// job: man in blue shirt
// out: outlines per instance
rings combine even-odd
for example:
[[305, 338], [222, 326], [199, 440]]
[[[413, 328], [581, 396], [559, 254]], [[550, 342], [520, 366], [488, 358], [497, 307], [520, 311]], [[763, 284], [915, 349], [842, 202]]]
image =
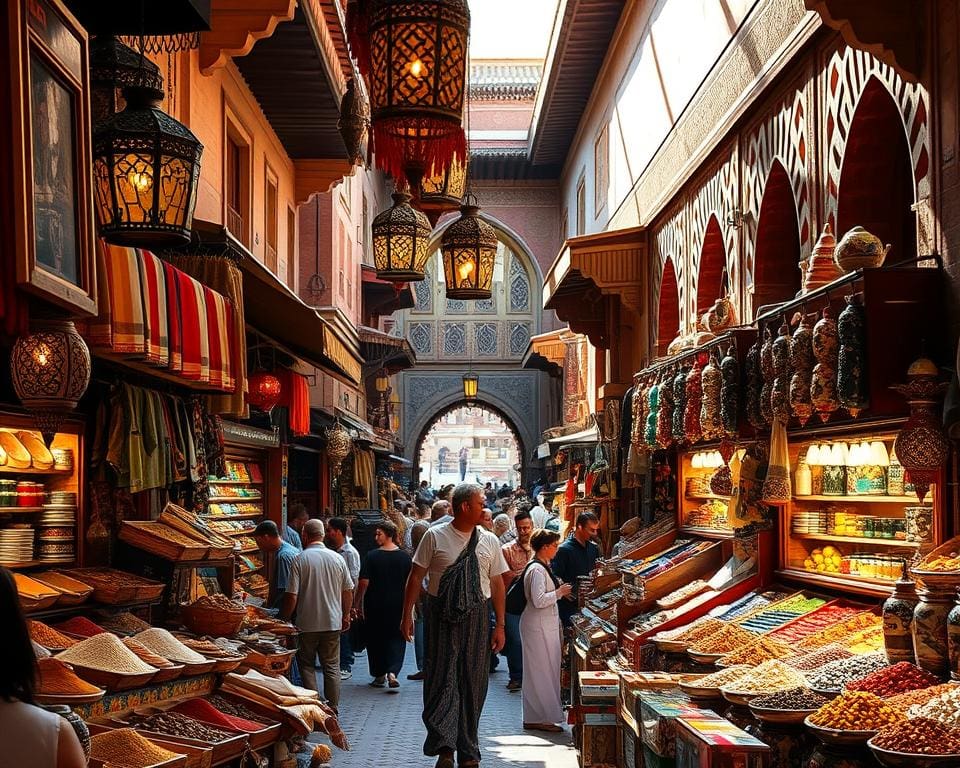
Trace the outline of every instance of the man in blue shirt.
[[297, 549], [298, 552], [303, 550], [301, 534], [304, 525], [309, 518], [309, 514], [305, 506], [299, 502], [291, 506], [287, 516], [287, 524], [282, 536], [285, 541]]
[[269, 581], [270, 588], [267, 606], [273, 608], [279, 608], [288, 583], [290, 571], [294, 560], [300, 552], [282, 538], [276, 525], [273, 521], [267, 520], [260, 523], [254, 531], [253, 536], [259, 548], [272, 562]]
[[567, 627], [571, 625], [571, 618], [577, 611], [577, 578], [591, 573], [599, 556], [599, 548], [594, 541], [598, 535], [599, 519], [596, 514], [590, 511], [585, 511], [578, 514], [574, 531], [560, 546], [552, 562], [553, 573], [564, 582], [572, 585], [573, 592], [558, 602], [558, 610], [563, 625]]

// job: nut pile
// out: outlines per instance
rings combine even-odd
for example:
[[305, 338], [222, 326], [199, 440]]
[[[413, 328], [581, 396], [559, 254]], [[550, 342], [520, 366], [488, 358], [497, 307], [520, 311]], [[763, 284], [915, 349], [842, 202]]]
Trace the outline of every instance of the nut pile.
[[688, 647], [689, 651], [706, 654], [727, 654], [755, 641], [757, 635], [735, 624], [728, 624], [719, 630], [705, 637]]
[[921, 705], [925, 704], [935, 697], [955, 690], [956, 686], [952, 684], [947, 683], [922, 689], [910, 691], [893, 696], [885, 701], [888, 705], [902, 710], [906, 712], [908, 708], [914, 705]]
[[853, 655], [840, 644], [834, 643], [813, 651], [785, 659], [786, 663], [796, 669], [803, 671], [815, 670], [831, 662], [849, 658]]
[[750, 705], [761, 708], [784, 710], [815, 710], [827, 703], [828, 698], [816, 693], [805, 687], [798, 687], [792, 689], [774, 692], [752, 700]]
[[57, 655], [56, 658], [67, 663], [98, 670], [134, 675], [156, 672], [156, 668], [143, 661], [114, 635], [104, 632], [87, 639]]
[[726, 686], [735, 687], [734, 683], [751, 670], [750, 665], [735, 665], [692, 681], [690, 684], [702, 688], [718, 688]]
[[920, 717], [895, 724], [883, 729], [871, 742], [879, 748], [891, 751], [922, 755], [960, 755], [960, 731], [931, 719]]
[[806, 682], [802, 674], [789, 667], [779, 660], [770, 660], [759, 665], [739, 679], [734, 684], [725, 686], [726, 689], [744, 693], [771, 693], [775, 691], [805, 686]]
[[932, 719], [949, 726], [960, 726], [960, 686], [952, 686], [952, 690], [935, 696], [925, 704], [918, 706], [911, 706], [908, 711], [908, 716], [912, 718], [921, 717]]
[[871, 673], [888, 665], [885, 655], [880, 653], [872, 653], [831, 662], [818, 669], [808, 675], [810, 687], [820, 690], [839, 691], [849, 682], [862, 678]]
[[891, 666], [880, 669], [864, 677], [850, 682], [846, 684], [846, 689], [852, 691], [864, 691], [873, 693], [883, 698], [913, 690], [927, 688], [939, 682], [937, 677], [909, 662], [900, 662]]
[[174, 712], [163, 712], [151, 715], [130, 715], [126, 718], [131, 724], [148, 731], [195, 739], [211, 743], [217, 743], [232, 738], [235, 734], [206, 725], [188, 716]]
[[905, 719], [903, 713], [890, 707], [874, 694], [862, 692], [849, 692], [825, 704], [809, 717], [809, 721], [815, 725], [838, 730], [851, 730], [874, 731], [901, 721]]
[[177, 753], [166, 750], [140, 735], [133, 728], [123, 728], [103, 732], [92, 736], [90, 740], [90, 757], [108, 763], [131, 768], [141, 768], [165, 762], [179, 756]]
[[781, 659], [791, 654], [792, 650], [788, 645], [764, 636], [752, 643], [723, 656], [718, 662], [725, 665], [740, 664], [757, 665], [765, 661], [776, 659]]

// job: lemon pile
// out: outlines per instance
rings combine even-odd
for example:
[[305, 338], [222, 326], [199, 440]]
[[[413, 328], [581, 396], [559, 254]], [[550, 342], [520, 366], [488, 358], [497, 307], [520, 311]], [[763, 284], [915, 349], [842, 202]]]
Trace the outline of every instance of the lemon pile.
[[805, 570], [831, 573], [839, 573], [843, 556], [835, 547], [831, 546], [825, 546], [827, 547], [814, 549], [804, 561], [803, 566]]

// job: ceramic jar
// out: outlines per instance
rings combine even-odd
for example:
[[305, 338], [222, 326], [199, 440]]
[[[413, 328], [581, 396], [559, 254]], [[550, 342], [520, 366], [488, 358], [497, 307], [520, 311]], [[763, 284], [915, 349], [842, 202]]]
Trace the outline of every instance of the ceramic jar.
[[839, 403], [855, 418], [867, 405], [868, 400], [867, 393], [868, 374], [866, 364], [866, 319], [862, 292], [845, 297], [847, 306], [838, 317], [837, 326], [839, 341], [837, 373], [837, 390]]
[[948, 616], [954, 604], [953, 593], [922, 589], [918, 591], [919, 600], [914, 610], [914, 622], [912, 631], [915, 654], [915, 663], [922, 668], [939, 677], [945, 677], [949, 667], [948, 640]]
[[824, 308], [821, 318], [814, 326], [812, 340], [814, 356], [817, 362], [813, 370], [811, 382], [811, 401], [822, 422], [827, 422], [832, 414], [840, 407], [836, 390], [836, 375], [839, 341], [836, 323], [830, 315], [829, 308]]
[[908, 368], [908, 383], [891, 387], [906, 397], [911, 411], [909, 419], [897, 435], [894, 444], [894, 450], [914, 486], [919, 502], [923, 502], [933, 481], [949, 456], [949, 441], [943, 432], [937, 415], [938, 401], [946, 387], [945, 383], [939, 381], [939, 371], [934, 363], [926, 358], [919, 358]]
[[830, 283], [842, 276], [842, 271], [835, 262], [835, 253], [836, 241], [830, 224], [828, 222], [813, 249], [809, 262], [801, 262], [801, 271], [806, 267], [803, 278], [801, 293], [807, 293]]
[[918, 602], [918, 597], [915, 583], [904, 575], [901, 579], [897, 581], [892, 594], [884, 603], [882, 609], [884, 642], [887, 659], [891, 665], [903, 661], [913, 663], [915, 656], [913, 641], [913, 629], [914, 611]]
[[907, 542], [924, 544], [932, 542], [933, 509], [929, 506], [911, 506], [905, 508], [905, 525]]
[[760, 366], [761, 348], [761, 343], [759, 339], [749, 349], [745, 358], [745, 372], [747, 381], [746, 394], [746, 414], [749, 422], [756, 430], [765, 427], [761, 405], [763, 379]]
[[712, 333], [716, 335], [724, 332], [736, 324], [736, 313], [733, 302], [729, 296], [724, 296], [716, 300], [712, 307], [704, 316], [704, 326]]
[[812, 371], [816, 361], [813, 352], [812, 339], [815, 314], [804, 314], [798, 327], [791, 338], [790, 345], [790, 365], [792, 372], [789, 391], [790, 409], [801, 425], [805, 426], [813, 412], [810, 393]]
[[882, 265], [891, 246], [883, 244], [879, 238], [859, 226], [855, 226], [844, 235], [836, 246], [834, 253], [837, 265], [844, 271], [848, 273], [862, 268], [875, 268]]
[[772, 397], [773, 383], [775, 376], [775, 371], [773, 357], [773, 338], [768, 326], [764, 331], [764, 337], [760, 352], [760, 368], [762, 376], [762, 387], [760, 395], [760, 408], [764, 423], [769, 426], [773, 423]]
[[722, 380], [718, 355], [719, 350], [715, 350], [701, 373], [701, 381], [702, 395], [700, 419], [701, 430], [703, 439], [708, 440], [719, 439], [723, 434], [720, 416]]
[[739, 365], [732, 345], [727, 351], [720, 364], [721, 378], [721, 391], [720, 414], [722, 432], [727, 437], [736, 437], [738, 429], [739, 392]]
[[788, 424], [790, 416], [790, 406], [789, 393], [791, 373], [790, 364], [790, 357], [791, 339], [788, 325], [785, 321], [779, 329], [778, 336], [773, 342], [771, 351], [774, 369], [774, 379], [771, 391], [771, 409], [774, 417], [784, 425]]

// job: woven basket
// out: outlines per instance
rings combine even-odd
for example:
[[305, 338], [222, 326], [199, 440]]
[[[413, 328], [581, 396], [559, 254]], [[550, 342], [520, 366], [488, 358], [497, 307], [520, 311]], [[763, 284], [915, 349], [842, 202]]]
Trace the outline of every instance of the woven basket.
[[182, 606], [180, 618], [184, 625], [192, 632], [198, 635], [208, 635], [214, 637], [221, 637], [232, 636], [238, 632], [246, 616], [246, 610], [231, 611], [192, 605]]

